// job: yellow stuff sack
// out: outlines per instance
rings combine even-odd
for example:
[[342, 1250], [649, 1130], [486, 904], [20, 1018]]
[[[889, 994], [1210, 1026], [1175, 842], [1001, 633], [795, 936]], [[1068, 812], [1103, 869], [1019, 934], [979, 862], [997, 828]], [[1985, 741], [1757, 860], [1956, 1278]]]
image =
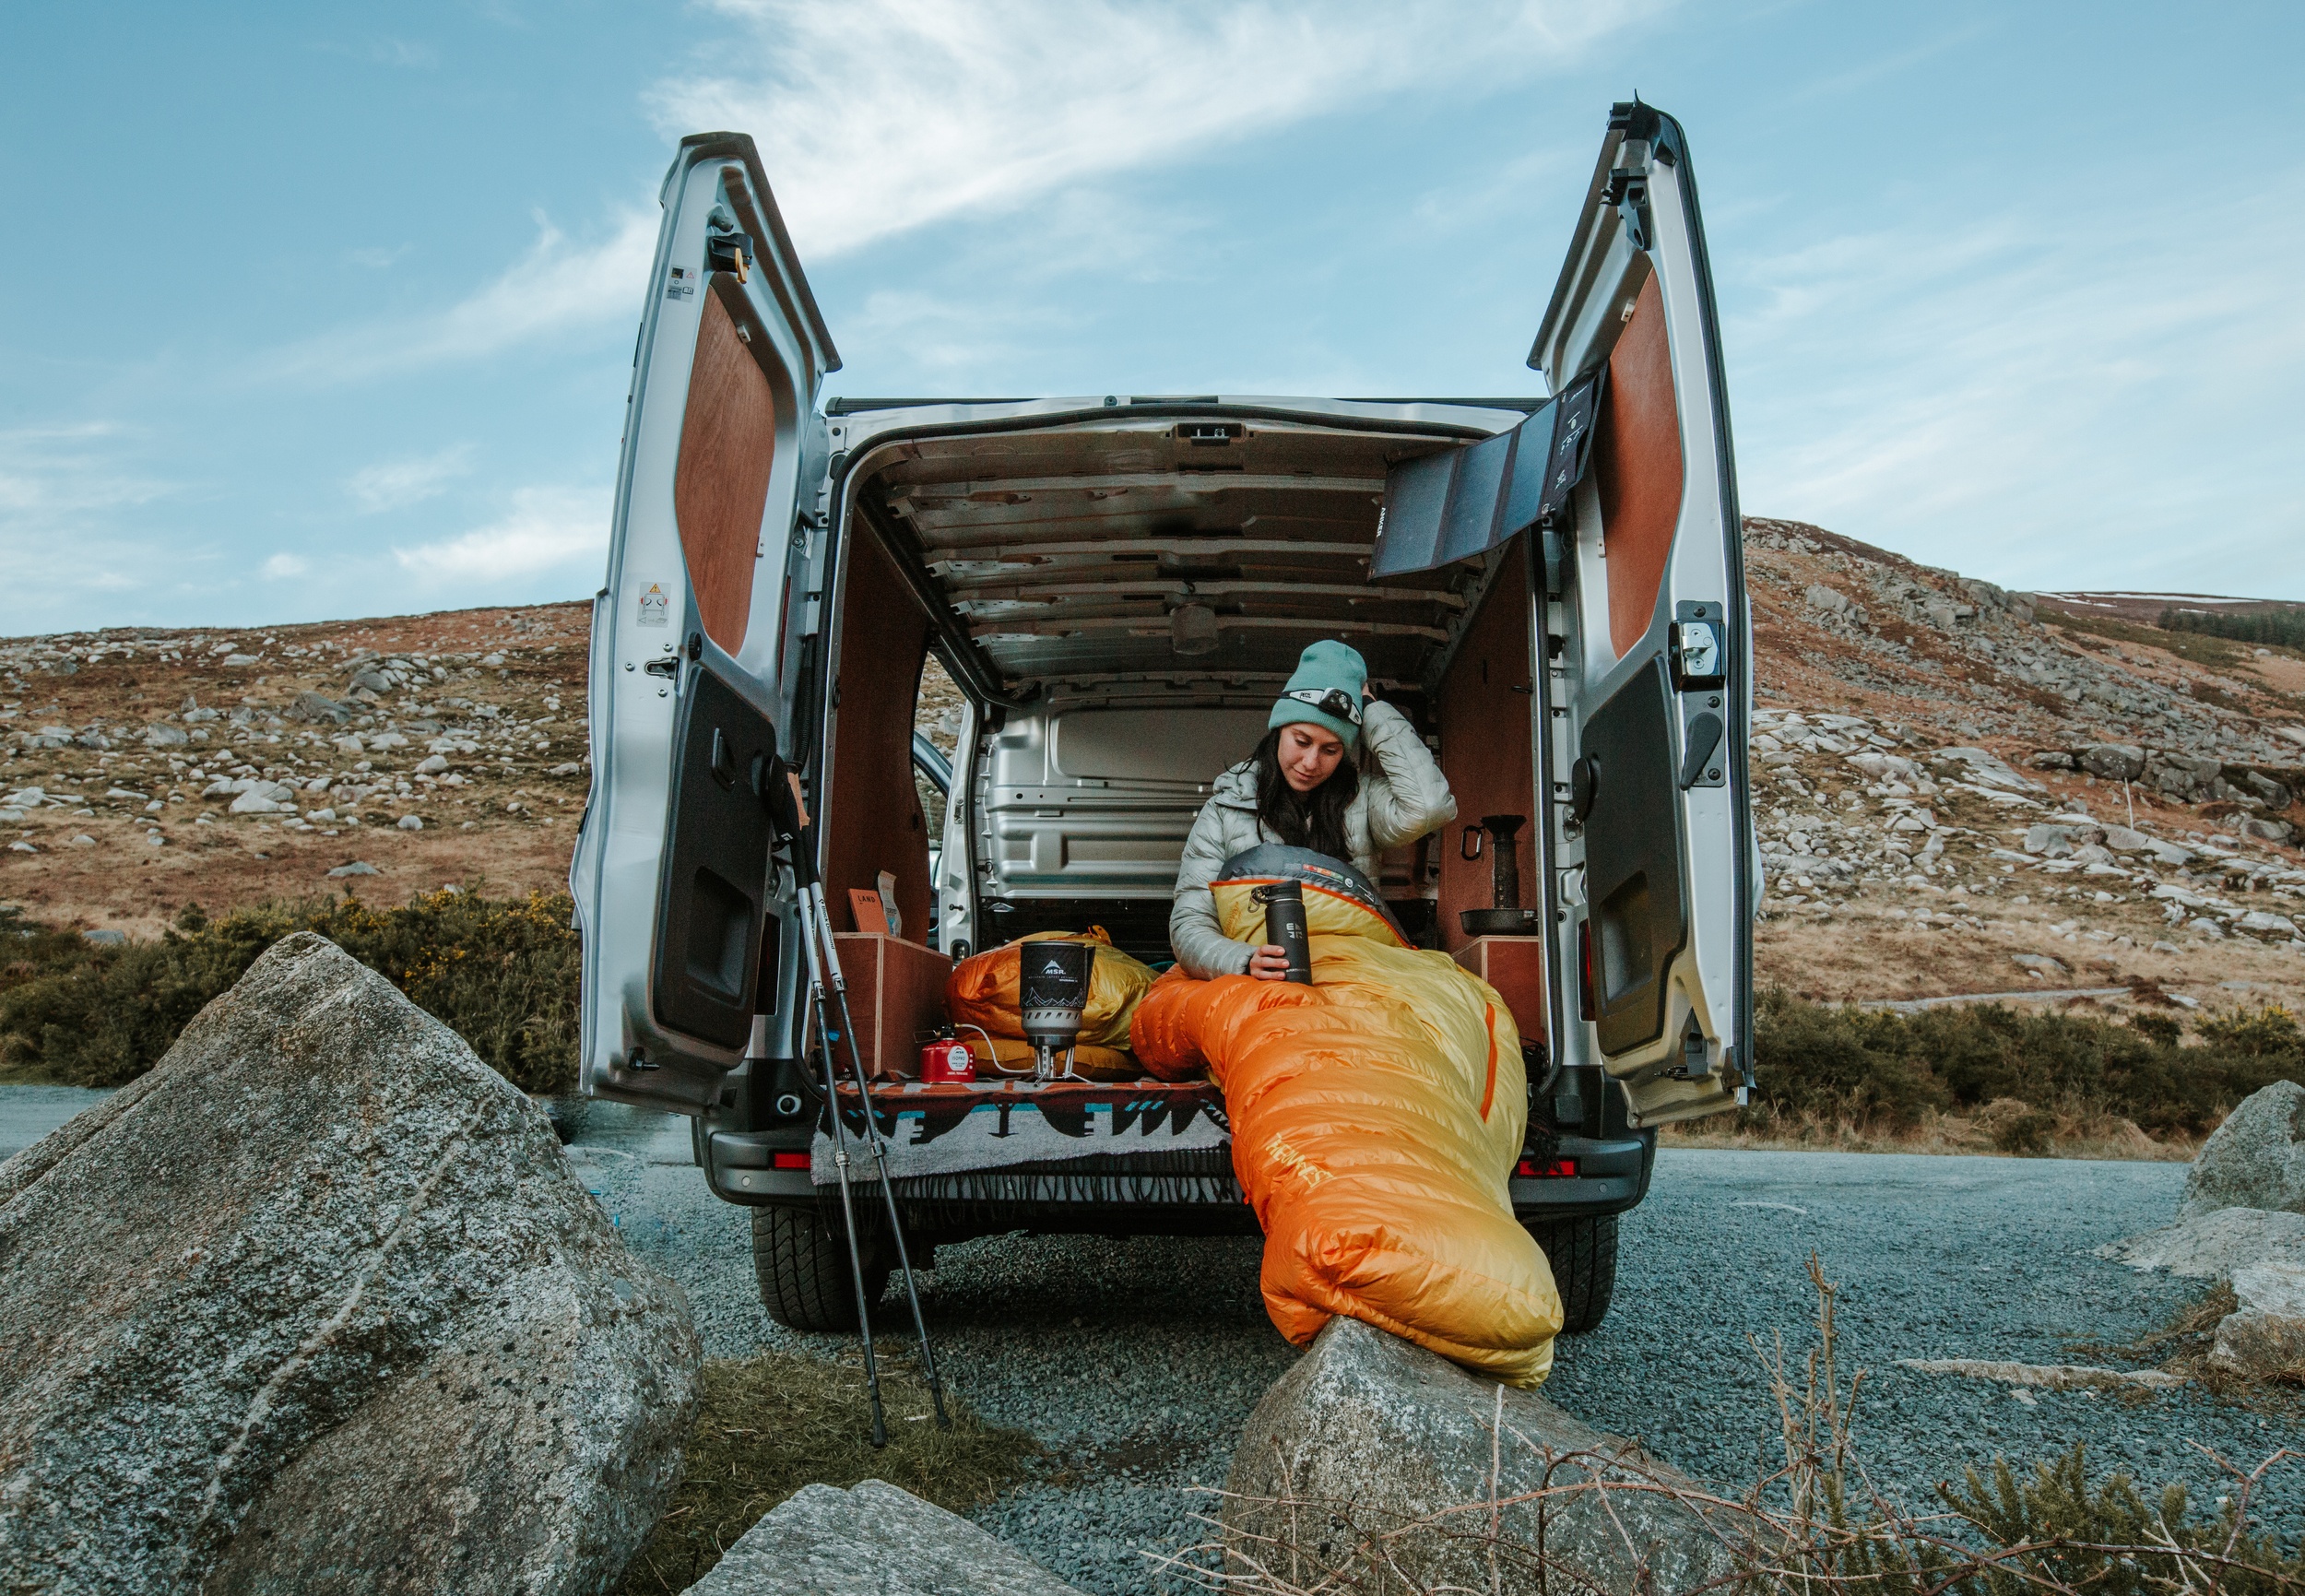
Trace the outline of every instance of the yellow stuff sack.
[[1262, 888], [1283, 879], [1300, 881], [1306, 904], [1314, 983], [1310, 987], [1232, 975], [1205, 982], [1170, 975], [1138, 1007], [1133, 1035], [1139, 1058], [1155, 1075], [1190, 1074], [1204, 1058], [1233, 1125], [1235, 1168], [1267, 1236], [1259, 1282], [1271, 1318], [1291, 1342], [1306, 1345], [1332, 1315], [1356, 1318], [1517, 1386], [1534, 1387], [1548, 1374], [1563, 1310], [1546, 1258], [1512, 1212], [1507, 1182], [1526, 1131], [1525, 1076], [1512, 1014], [1495, 991], [1442, 952], [1411, 948], [1360, 876], [1307, 850], [1264, 846], [1236, 857], [1212, 888], [1226, 936], [1257, 945], [1265, 941]]
[[1156, 978], [1152, 969], [1111, 945], [1109, 935], [1099, 926], [1084, 933], [1039, 932], [959, 962], [949, 975], [945, 989], [946, 1017], [956, 1025], [976, 1025], [994, 1036], [1022, 1039], [1020, 1007], [1021, 944], [1027, 941], [1059, 940], [1094, 944], [1096, 949], [1080, 1041], [1083, 1044], [1124, 1049], [1129, 1046], [1129, 1024], [1137, 1003]]

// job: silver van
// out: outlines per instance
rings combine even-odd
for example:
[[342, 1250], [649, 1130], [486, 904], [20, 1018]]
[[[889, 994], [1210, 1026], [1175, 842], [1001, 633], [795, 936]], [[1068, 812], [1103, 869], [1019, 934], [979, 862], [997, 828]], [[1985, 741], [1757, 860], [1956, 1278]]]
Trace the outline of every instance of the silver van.
[[[775, 857], [762, 784], [798, 774], [829, 901], [881, 890], [916, 963], [1092, 924], [1147, 960], [1162, 958], [1183, 839], [1216, 774], [1247, 752], [1303, 645], [1338, 636], [1367, 657], [1373, 687], [1424, 730], [1459, 800], [1460, 824], [1386, 858], [1379, 885], [1404, 928], [1483, 969], [1511, 1001], [1526, 1038], [1531, 1129], [1511, 1196], [1554, 1263], [1574, 1331], [1599, 1324], [1613, 1291], [1617, 1217], [1646, 1194], [1659, 1126], [1742, 1104], [1751, 1079], [1751, 931], [1759, 879], [1745, 775], [1752, 655], [1719, 325], [1685, 134], [1673, 118], [1639, 102], [1617, 105], [1530, 358], [1551, 397], [1312, 398], [1209, 394], [818, 400], [838, 360], [749, 136], [716, 132], [685, 139], [662, 190], [665, 216], [632, 365], [607, 581], [596, 602], [589, 668], [593, 785], [571, 875], [584, 939], [582, 1082], [586, 1094], [692, 1116], [698, 1160], [715, 1194], [751, 1209], [763, 1302], [786, 1325], [854, 1328], [841, 1210], [812, 1152], [824, 1118], [788, 864]], [[1077, 1141], [1011, 1162], [905, 1160], [929, 1131], [892, 1076], [867, 1105], [896, 1142], [894, 1189], [916, 1248], [1005, 1231], [1253, 1235], [1212, 1088], [1113, 1094]], [[944, 725], [949, 760], [919, 734], [921, 683], [932, 659], [964, 702]], [[980, 1118], [997, 1139], [1031, 1105], [1029, 1085], [988, 1082]], [[1528, 884], [1523, 904], [1498, 904], [1500, 846]]]

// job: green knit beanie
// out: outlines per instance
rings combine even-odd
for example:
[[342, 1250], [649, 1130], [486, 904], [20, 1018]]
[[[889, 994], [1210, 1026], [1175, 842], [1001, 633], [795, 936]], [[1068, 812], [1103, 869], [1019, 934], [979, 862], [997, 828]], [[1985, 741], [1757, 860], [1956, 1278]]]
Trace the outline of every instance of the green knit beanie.
[[1269, 729], [1294, 723], [1317, 724], [1335, 733], [1350, 750], [1356, 747], [1368, 668], [1359, 652], [1340, 641], [1325, 640], [1307, 645], [1269, 719]]

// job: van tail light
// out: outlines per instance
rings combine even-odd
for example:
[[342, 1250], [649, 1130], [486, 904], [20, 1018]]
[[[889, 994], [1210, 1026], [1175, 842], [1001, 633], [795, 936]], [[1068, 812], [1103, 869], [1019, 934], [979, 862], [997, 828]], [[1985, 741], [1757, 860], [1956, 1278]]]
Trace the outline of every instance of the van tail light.
[[1579, 922], [1578, 934], [1579, 992], [1580, 1019], [1589, 1023], [1596, 1019], [1594, 960], [1590, 920], [1587, 919]]
[[1540, 1160], [1524, 1157], [1518, 1162], [1514, 1173], [1517, 1178], [1575, 1178], [1578, 1176], [1577, 1160], [1573, 1158], [1557, 1158]]
[[810, 1154], [806, 1152], [777, 1152], [773, 1154], [773, 1168], [779, 1170], [808, 1170], [811, 1167]]

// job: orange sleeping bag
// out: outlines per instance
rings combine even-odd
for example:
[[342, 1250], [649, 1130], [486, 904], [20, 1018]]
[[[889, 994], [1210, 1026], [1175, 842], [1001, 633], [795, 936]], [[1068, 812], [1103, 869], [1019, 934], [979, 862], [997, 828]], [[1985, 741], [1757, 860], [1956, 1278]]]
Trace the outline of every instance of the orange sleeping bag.
[[1138, 1003], [1131, 1033], [1137, 1057], [1151, 1073], [1177, 1080], [1205, 1068], [1223, 1094], [1234, 1133], [1234, 1163], [1267, 1236], [1259, 1283], [1272, 1322], [1292, 1343], [1306, 1345], [1333, 1315], [1356, 1318], [1517, 1386], [1534, 1387], [1548, 1374], [1563, 1310], [1544, 1254], [1513, 1215], [1507, 1182], [1524, 1139], [1527, 1092], [1517, 1029], [1504, 1000], [1445, 953], [1411, 948], [1360, 876], [1304, 850], [1263, 847], [1237, 857], [1212, 889], [1227, 936], [1260, 944], [1265, 910], [1257, 890], [1281, 878], [1303, 882], [1315, 984], [1309, 987], [1234, 975], [1202, 982], [1172, 969]]

